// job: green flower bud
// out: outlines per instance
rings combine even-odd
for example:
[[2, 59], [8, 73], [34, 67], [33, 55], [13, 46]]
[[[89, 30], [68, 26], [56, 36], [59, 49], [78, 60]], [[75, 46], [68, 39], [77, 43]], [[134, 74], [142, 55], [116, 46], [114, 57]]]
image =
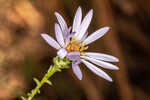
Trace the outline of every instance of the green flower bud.
[[61, 58], [57, 56], [58, 57], [56, 57], [53, 59], [54, 65], [61, 69], [65, 69], [70, 67], [69, 64], [71, 63], [70, 60], [65, 57], [66, 58], [61, 59]]

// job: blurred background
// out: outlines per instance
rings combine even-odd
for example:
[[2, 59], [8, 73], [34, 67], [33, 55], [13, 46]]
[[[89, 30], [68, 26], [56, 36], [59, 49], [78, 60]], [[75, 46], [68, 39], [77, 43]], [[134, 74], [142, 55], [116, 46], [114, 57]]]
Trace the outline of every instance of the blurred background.
[[35, 82], [33, 81], [33, 77], [37, 77], [39, 80], [43, 77], [49, 67], [52, 63], [52, 58], [56, 56], [56, 51], [51, 47], [41, 38], [40, 33], [47, 33], [54, 37], [54, 25], [57, 21], [54, 15], [55, 11], [59, 12], [65, 19], [70, 27], [71, 27], [74, 16], [76, 9], [81, 5], [83, 12], [84, 16], [90, 9], [94, 9], [94, 15], [88, 31], [91, 33], [95, 31], [95, 30], [104, 26], [110, 26], [111, 30], [103, 37], [90, 45], [88, 51], [92, 51], [104, 53], [112, 55], [118, 57], [121, 61], [118, 63], [114, 63], [121, 69], [117, 71], [104, 70], [113, 78], [114, 82], [110, 83], [103, 79], [97, 76], [91, 72], [82, 64], [81, 67], [83, 74], [83, 80], [79, 81], [72, 72], [71, 68], [68, 70], [64, 70], [60, 73], [56, 73], [50, 80], [54, 83], [51, 87], [46, 84], [41, 88], [41, 93], [33, 99], [36, 100], [150, 100], [150, 60], [150, 5], [149, 7], [150, 1], [148, 0], [0, 0], [0, 71], [0, 100], [20, 100], [20, 96], [26, 96], [27, 91], [28, 92], [36, 86]]

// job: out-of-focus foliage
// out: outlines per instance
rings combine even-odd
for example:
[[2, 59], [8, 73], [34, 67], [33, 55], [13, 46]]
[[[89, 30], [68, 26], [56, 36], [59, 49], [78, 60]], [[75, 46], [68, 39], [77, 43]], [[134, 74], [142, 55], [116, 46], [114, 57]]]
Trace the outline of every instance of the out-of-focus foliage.
[[89, 33], [93, 33], [93, 30], [97, 29], [103, 26], [111, 26], [111, 31], [103, 37], [103, 38], [92, 44], [92, 47], [89, 48], [89, 51], [97, 51], [105, 53], [109, 53], [119, 58], [120, 62], [117, 64], [120, 68], [120, 70], [112, 73], [114, 81], [112, 84], [100, 78], [93, 74], [87, 69], [83, 66], [80, 67], [83, 71], [83, 80], [81, 81], [77, 80], [73, 74], [71, 69], [67, 70], [64, 70], [60, 73], [58, 73], [51, 78], [53, 84], [52, 88], [46, 85], [41, 89], [41, 94], [36, 97], [35, 100], [150, 100], [150, 95], [149, 97], [150, 89], [150, 78], [149, 80], [150, 67], [149, 69], [150, 64], [149, 60], [150, 54], [150, 45], [149, 47], [150, 39], [150, 32], [149, 28], [150, 24], [150, 0], [42, 0], [0, 0], [0, 70], [0, 100], [17, 100], [22, 95], [24, 95], [36, 86], [32, 79], [34, 77], [41, 79], [46, 72], [52, 62], [52, 58], [56, 55], [55, 50], [46, 44], [40, 36], [41, 33], [45, 32], [54, 37], [54, 23], [57, 22], [53, 12], [57, 11], [64, 16], [70, 27], [76, 8], [80, 5], [83, 9], [84, 16], [89, 9], [94, 9], [94, 16], [91, 24], [89, 29]]

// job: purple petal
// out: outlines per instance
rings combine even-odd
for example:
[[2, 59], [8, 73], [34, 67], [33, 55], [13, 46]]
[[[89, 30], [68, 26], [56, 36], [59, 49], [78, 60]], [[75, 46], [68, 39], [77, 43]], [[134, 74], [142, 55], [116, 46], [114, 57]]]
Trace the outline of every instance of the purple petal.
[[112, 62], [119, 62], [119, 59], [113, 56], [101, 53], [90, 52], [86, 52], [83, 54], [92, 58], [105, 61]]
[[69, 34], [72, 28], [71, 25], [68, 29]]
[[66, 31], [68, 28], [66, 23], [64, 19], [59, 13], [55, 12], [55, 15], [59, 23], [61, 28], [64, 35], [64, 37], [67, 33], [67, 31]]
[[79, 80], [82, 80], [82, 73], [79, 66], [76, 64], [72, 64], [72, 69], [74, 73]]
[[74, 36], [75, 32], [71, 32], [73, 33], [69, 33], [66, 35], [65, 42], [66, 47], [69, 43], [71, 38]]
[[70, 56], [80, 56], [80, 52], [71, 52], [67, 54]]
[[73, 23], [73, 27], [72, 32], [77, 32], [78, 34], [78, 30], [80, 26], [82, 17], [82, 11], [81, 7], [78, 7], [78, 8], [75, 15]]
[[83, 43], [85, 43], [85, 45], [89, 44], [102, 37], [109, 29], [109, 27], [105, 27], [103, 28], [102, 28], [93, 33], [85, 39]]
[[98, 68], [94, 65], [88, 62], [83, 59], [80, 60], [88, 67], [86, 68], [88, 68], [94, 73], [99, 76], [111, 82], [112, 82], [112, 78], [109, 76], [102, 70]]
[[84, 18], [80, 26], [78, 36], [77, 34], [77, 39], [80, 40], [81, 40], [84, 35], [86, 32], [91, 21], [93, 14], [93, 10], [90, 10]]
[[67, 36], [70, 36], [70, 32], [72, 28], [73, 27], [69, 27], [66, 31], [67, 32], [64, 36], [64, 40], [65, 40], [69, 37]]
[[58, 49], [57, 50], [61, 48], [60, 46], [53, 38], [46, 34], [41, 34], [42, 38], [51, 46], [54, 48]]
[[72, 52], [67, 54], [67, 58], [73, 61], [81, 60], [80, 59], [80, 52]]
[[63, 48], [61, 48], [57, 53], [58, 56], [62, 59], [67, 55], [67, 51]]
[[55, 30], [56, 38], [59, 44], [63, 47], [65, 45], [62, 33], [62, 31], [59, 25], [57, 24], [55, 24]]
[[81, 41], [83, 41], [87, 38], [88, 34], [88, 33], [87, 31], [83, 37], [82, 37]]
[[116, 66], [112, 64], [99, 60], [94, 59], [86, 56], [81, 56], [81, 58], [88, 60], [93, 63], [97, 65], [107, 69], [117, 70], [120, 69]]

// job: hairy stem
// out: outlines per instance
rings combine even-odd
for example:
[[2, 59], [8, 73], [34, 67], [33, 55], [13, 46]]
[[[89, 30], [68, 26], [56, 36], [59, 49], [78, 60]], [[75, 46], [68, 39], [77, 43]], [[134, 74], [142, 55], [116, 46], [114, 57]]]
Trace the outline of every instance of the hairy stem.
[[45, 83], [50, 84], [48, 85], [52, 85], [51, 81], [49, 79], [53, 74], [59, 71], [61, 71], [61, 69], [65, 69], [69, 68], [70, 61], [66, 58], [62, 59], [58, 58], [60, 57], [55, 57], [53, 60], [54, 64], [52, 67], [51, 65], [47, 72], [44, 76], [41, 81], [38, 81], [38, 79], [34, 78], [34, 82], [35, 81], [37, 85], [31, 92], [27, 94], [28, 96], [28, 98], [22, 97], [21, 96], [22, 100], [32, 100], [35, 95], [39, 93], [40, 93], [40, 89], [44, 84]]
[[41, 88], [43, 84], [48, 82], [49, 81], [50, 82], [48, 79], [56, 72], [58, 71], [56, 67], [55, 69], [55, 66], [51, 66], [49, 69], [49, 71], [48, 71], [40, 82], [41, 83], [37, 83], [39, 84], [34, 88], [36, 89], [33, 89], [31, 93], [27, 99], [28, 100], [32, 100], [33, 97], [38, 93], [40, 88]]

